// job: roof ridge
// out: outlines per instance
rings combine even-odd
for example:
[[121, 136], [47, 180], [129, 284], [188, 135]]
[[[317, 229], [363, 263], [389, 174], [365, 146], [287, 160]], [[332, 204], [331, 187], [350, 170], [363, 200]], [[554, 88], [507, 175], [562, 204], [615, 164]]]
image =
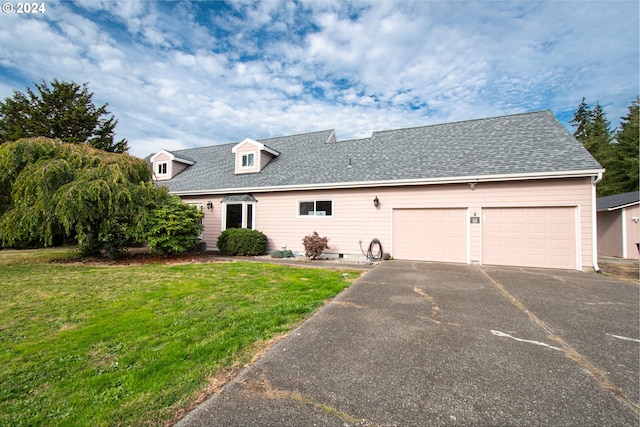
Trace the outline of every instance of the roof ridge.
[[284, 135], [266, 138], [258, 139], [256, 139], [256, 141], [261, 142], [276, 139], [295, 137], [315, 134], [329, 132], [335, 132], [335, 129], [324, 129], [324, 130], [305, 132], [294, 134]]
[[298, 137], [308, 135], [331, 132], [335, 132], [335, 129], [325, 129], [325, 130], [306, 132], [295, 134], [288, 135], [284, 135], [273, 137], [257, 139], [252, 138], [248, 137], [240, 141], [234, 142], [228, 142], [217, 144], [213, 144], [197, 147], [193, 147], [170, 151], [165, 149], [165, 151], [169, 151], [173, 154], [184, 152], [187, 152], [195, 150], [199, 150], [216, 147], [234, 146], [240, 143], [246, 139], [250, 139], [256, 142], [265, 143], [265, 141], [273, 140], [285, 138]]
[[483, 121], [499, 119], [527, 115], [535, 115], [545, 113], [549, 113], [553, 114], [550, 109], [510, 114], [506, 114], [499, 116], [495, 116], [480, 118], [461, 120], [451, 122], [437, 123], [426, 125], [422, 125], [410, 127], [399, 128], [386, 130], [374, 131], [372, 133], [372, 138], [375, 134], [379, 134], [389, 132], [394, 132], [406, 130], [410, 130], [426, 128], [430, 127], [447, 126], [464, 123], [478, 122]]

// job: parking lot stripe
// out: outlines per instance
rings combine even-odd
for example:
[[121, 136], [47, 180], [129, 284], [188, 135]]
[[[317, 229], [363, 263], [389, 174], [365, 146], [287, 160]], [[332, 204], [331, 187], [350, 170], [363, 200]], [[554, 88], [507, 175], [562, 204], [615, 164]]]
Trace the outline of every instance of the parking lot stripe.
[[612, 334], [606, 333], [606, 335], [608, 335], [612, 337], [624, 340], [636, 342], [640, 343], [640, 340], [632, 338], [620, 336]]
[[624, 394], [622, 390], [608, 380], [604, 374], [586, 358], [581, 355], [560, 337], [553, 332], [551, 328], [547, 325], [514, 296], [505, 289], [503, 285], [498, 282], [485, 271], [480, 269], [483, 274], [512, 304], [518, 308], [545, 331], [548, 337], [558, 345], [569, 359], [573, 360], [594, 376], [600, 386], [607, 390], [611, 391], [618, 399], [632, 410], [637, 417], [640, 417], [640, 408]]
[[539, 341], [530, 340], [518, 338], [508, 334], [495, 330], [491, 330], [490, 332], [494, 335], [500, 337], [505, 337], [513, 339], [520, 342], [529, 343], [542, 346], [547, 347], [551, 349], [562, 351], [562, 349], [550, 345]]

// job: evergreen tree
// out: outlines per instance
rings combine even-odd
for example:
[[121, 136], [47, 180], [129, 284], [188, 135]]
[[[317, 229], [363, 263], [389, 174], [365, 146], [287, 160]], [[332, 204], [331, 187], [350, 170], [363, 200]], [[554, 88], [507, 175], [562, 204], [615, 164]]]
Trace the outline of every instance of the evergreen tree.
[[640, 97], [634, 100], [628, 108], [628, 114], [621, 118], [620, 128], [616, 134], [615, 139], [616, 143], [611, 145], [611, 153], [607, 165], [607, 170], [605, 174], [606, 180], [603, 178], [601, 196], [617, 194], [639, 190], [639, 185], [640, 173], [639, 166], [640, 160], [639, 156], [640, 150], [640, 128], [639, 124], [640, 118]]
[[583, 98], [573, 118], [569, 123], [577, 129], [574, 133], [574, 137], [583, 144], [586, 149], [591, 153], [593, 157], [601, 163], [606, 162], [606, 158], [609, 153], [609, 149], [612, 139], [612, 134], [610, 124], [603, 109], [599, 103], [593, 109], [585, 102], [585, 98]]
[[6, 98], [4, 102], [0, 102], [0, 144], [17, 140], [21, 138], [42, 137], [58, 139], [64, 142], [85, 144], [108, 152], [125, 153], [128, 148], [126, 139], [114, 142], [116, 120], [107, 109], [107, 104], [97, 107], [92, 103], [93, 94], [89, 90], [86, 82], [81, 86], [73, 82], [61, 82], [54, 78], [50, 86], [44, 81], [40, 84], [35, 83], [36, 92], [27, 87], [27, 94], [15, 90], [12, 98]]
[[573, 135], [579, 141], [584, 144], [588, 137], [588, 130], [590, 126], [593, 121], [593, 113], [589, 105], [585, 101], [584, 96], [573, 118], [569, 123], [574, 127], [576, 127], [576, 130]]
[[600, 163], [604, 165], [608, 162], [608, 158], [610, 154], [610, 148], [612, 140], [612, 133], [609, 120], [608, 120], [604, 111], [600, 104], [598, 102], [592, 111], [593, 119], [588, 130], [587, 140], [583, 143], [587, 149]]

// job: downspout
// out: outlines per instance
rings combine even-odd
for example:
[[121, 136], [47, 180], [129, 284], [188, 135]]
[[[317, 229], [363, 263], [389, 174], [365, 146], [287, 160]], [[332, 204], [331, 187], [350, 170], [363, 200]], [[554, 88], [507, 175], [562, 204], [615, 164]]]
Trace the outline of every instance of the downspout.
[[598, 265], [597, 235], [597, 216], [596, 209], [597, 211], [596, 196], [596, 185], [602, 180], [603, 172], [598, 172], [597, 176], [591, 176], [592, 183], [591, 192], [592, 190], [592, 195], [591, 199], [592, 203], [592, 261], [595, 272], [602, 273]]

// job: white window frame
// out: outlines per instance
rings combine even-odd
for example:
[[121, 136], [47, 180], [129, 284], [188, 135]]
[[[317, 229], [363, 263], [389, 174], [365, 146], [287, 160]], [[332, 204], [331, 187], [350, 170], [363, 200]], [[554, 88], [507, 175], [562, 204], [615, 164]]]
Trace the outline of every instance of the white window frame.
[[[299, 218], [332, 218], [334, 215], [334, 200], [327, 198], [328, 199], [321, 198], [316, 199], [303, 199], [297, 200], [296, 207], [296, 216]], [[317, 213], [322, 211], [317, 210], [317, 202], [331, 202], [331, 215], [322, 214]], [[309, 212], [314, 212], [314, 214], [304, 215], [300, 215], [300, 207], [301, 203], [314, 203], [314, 210]]]
[[[157, 169], [156, 171], [158, 176], [165, 176], [170, 175], [170, 165], [168, 161], [164, 161], [156, 163], [156, 167]], [[164, 172], [161, 172], [162, 169], [164, 169]]]
[[221, 230], [223, 231], [227, 229], [226, 225], [227, 219], [227, 205], [242, 205], [242, 221], [241, 228], [247, 228], [247, 222], [248, 205], [252, 205], [252, 218], [250, 230], [251, 229], [255, 230], [256, 212], [256, 202], [250, 202], [247, 201], [243, 202], [222, 202], [222, 217]]
[[[250, 153], [245, 153], [241, 155], [241, 165], [240, 163], [241, 168], [253, 168], [255, 167], [256, 157], [256, 153], [252, 152]], [[249, 165], [249, 160], [251, 160], [251, 162]]]

